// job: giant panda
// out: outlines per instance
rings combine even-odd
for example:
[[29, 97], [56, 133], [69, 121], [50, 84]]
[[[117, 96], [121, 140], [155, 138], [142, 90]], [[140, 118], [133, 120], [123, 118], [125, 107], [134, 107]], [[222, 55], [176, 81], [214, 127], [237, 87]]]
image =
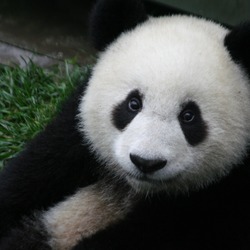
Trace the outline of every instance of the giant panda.
[[144, 250], [149, 249], [184, 250], [218, 250], [227, 249], [250, 250], [250, 167], [248, 150], [250, 135], [250, 23], [245, 23], [231, 30], [211, 21], [196, 17], [177, 15], [154, 18], [147, 15], [143, 2], [138, 0], [101, 0], [96, 3], [90, 19], [90, 31], [93, 43], [100, 52], [97, 62], [86, 82], [80, 85], [63, 106], [59, 113], [43, 131], [27, 145], [25, 149], [4, 168], [0, 175], [0, 250]]

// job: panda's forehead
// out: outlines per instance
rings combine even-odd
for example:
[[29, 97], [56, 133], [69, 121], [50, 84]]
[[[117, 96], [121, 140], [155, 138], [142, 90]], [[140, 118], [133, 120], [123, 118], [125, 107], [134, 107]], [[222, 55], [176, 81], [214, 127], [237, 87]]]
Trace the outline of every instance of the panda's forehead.
[[197, 18], [177, 16], [152, 19], [131, 31], [125, 33], [106, 50], [100, 57], [99, 61], [94, 69], [93, 76], [90, 83], [91, 88], [100, 101], [106, 102], [110, 99], [110, 110], [114, 104], [122, 101], [133, 90], [138, 89], [147, 101], [151, 102], [151, 107], [164, 105], [165, 107], [175, 105], [176, 108], [186, 101], [190, 100], [202, 103], [213, 103], [217, 105], [224, 104], [241, 88], [236, 82], [243, 82], [240, 78], [242, 74], [230, 58], [228, 51], [224, 48], [224, 38], [228, 31], [219, 25]]
[[[216, 54], [218, 56], [224, 50], [223, 46], [224, 38], [228, 31], [222, 27], [213, 23], [196, 18], [180, 16], [171, 17], [153, 18], [132, 30], [124, 33], [110, 46], [104, 54], [108, 58], [112, 57], [113, 66], [117, 66], [116, 62], [120, 60], [136, 66], [136, 61], [142, 59], [145, 63], [147, 59], [168, 62], [168, 58], [179, 63], [184, 60], [189, 60], [193, 58], [197, 59], [202, 58], [210, 54], [212, 55]], [[138, 60], [134, 61], [128, 61], [133, 58]], [[129, 55], [132, 58], [128, 58]]]
[[112, 45], [102, 55], [95, 69], [95, 75], [102, 79], [103, 84], [111, 85], [111, 89], [120, 88], [129, 88], [138, 87], [150, 89], [156, 89], [156, 85], [159, 91], [171, 92], [175, 89], [185, 88], [196, 89], [198, 84], [200, 89], [202, 83], [219, 82], [223, 83], [223, 79], [225, 76], [226, 63], [228, 63], [228, 56], [222, 42], [227, 31], [224, 28], [199, 19], [184, 17], [171, 18], [164, 18], [150, 19], [149, 21], [133, 30], [124, 34]]

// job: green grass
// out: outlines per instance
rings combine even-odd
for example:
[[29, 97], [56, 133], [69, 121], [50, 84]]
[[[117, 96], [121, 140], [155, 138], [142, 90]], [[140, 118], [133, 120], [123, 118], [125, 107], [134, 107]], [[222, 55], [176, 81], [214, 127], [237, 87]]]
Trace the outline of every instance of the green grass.
[[55, 113], [59, 105], [74, 87], [78, 83], [84, 80], [89, 70], [89, 67], [80, 67], [76, 65], [70, 65], [66, 63], [64, 66], [57, 66], [50, 70], [46, 70], [39, 67], [30, 62], [25, 69], [19, 67], [13, 68], [1, 66], [0, 69], [0, 169], [4, 166], [8, 159], [9, 159], [16, 155], [23, 147], [24, 143], [31, 139], [40, 131], [41, 131]]

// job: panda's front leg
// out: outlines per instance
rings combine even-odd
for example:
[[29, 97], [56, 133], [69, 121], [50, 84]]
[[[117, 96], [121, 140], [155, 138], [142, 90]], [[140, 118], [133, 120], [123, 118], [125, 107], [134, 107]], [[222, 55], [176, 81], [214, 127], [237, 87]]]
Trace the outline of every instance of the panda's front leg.
[[119, 187], [119, 192], [117, 192], [117, 184], [108, 184], [104, 181], [100, 181], [100, 182], [78, 190], [75, 194], [67, 198], [44, 212], [39, 212], [31, 218], [25, 218], [20, 226], [10, 231], [9, 235], [1, 240], [0, 247], [1, 250], [19, 250], [23, 249], [28, 250], [70, 250], [82, 239], [91, 237], [98, 232], [123, 219], [131, 209], [135, 203], [135, 196], [129, 187], [124, 187], [123, 190]]
[[135, 203], [135, 196], [128, 186], [121, 191], [117, 192], [117, 186], [112, 184], [110, 185], [102, 181], [101, 181], [93, 185], [80, 189], [72, 196], [52, 208], [42, 215], [41, 220], [49, 236], [48, 243], [52, 249], [63, 250], [70, 250], [82, 239], [91, 237], [98, 232], [123, 219], [131, 209]]

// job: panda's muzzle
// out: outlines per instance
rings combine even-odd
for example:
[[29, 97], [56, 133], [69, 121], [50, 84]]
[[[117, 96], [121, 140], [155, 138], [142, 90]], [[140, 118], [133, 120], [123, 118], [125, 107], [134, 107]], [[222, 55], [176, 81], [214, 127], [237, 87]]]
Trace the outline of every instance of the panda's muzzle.
[[141, 172], [145, 174], [150, 174], [165, 167], [167, 163], [167, 160], [155, 159], [145, 159], [137, 155], [131, 154], [130, 153], [130, 158], [132, 162], [140, 171]]

